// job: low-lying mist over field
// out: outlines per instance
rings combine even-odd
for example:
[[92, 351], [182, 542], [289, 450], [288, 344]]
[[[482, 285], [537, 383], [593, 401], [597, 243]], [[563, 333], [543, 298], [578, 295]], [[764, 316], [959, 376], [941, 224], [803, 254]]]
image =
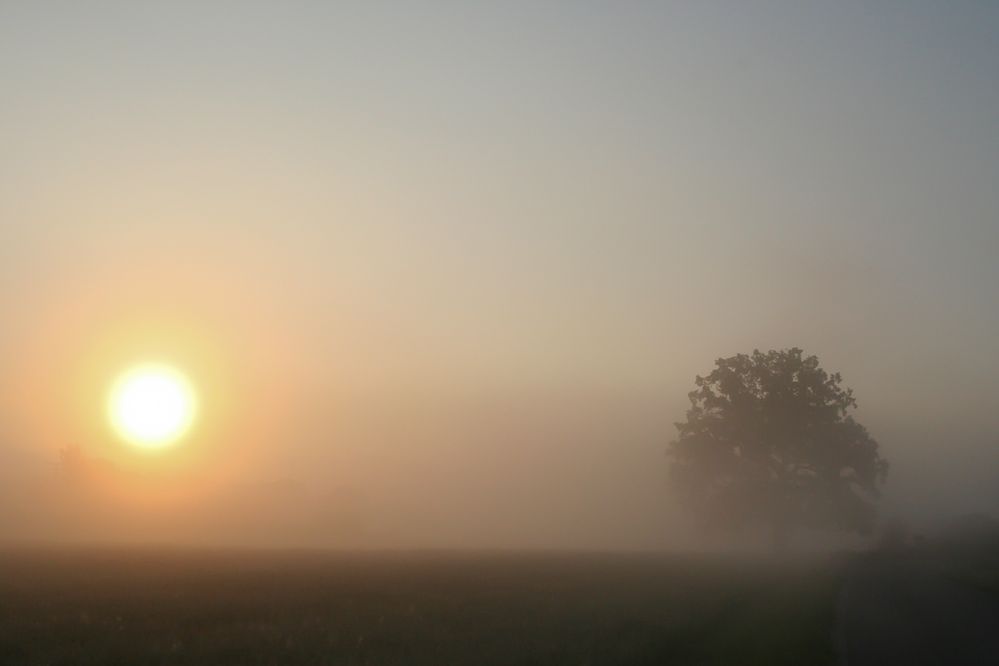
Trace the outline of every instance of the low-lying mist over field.
[[[169, 471], [119, 466], [75, 448], [11, 462], [0, 473], [0, 532], [6, 540], [146, 542], [395, 548], [431, 547], [643, 549], [742, 546], [753, 544], [753, 536], [700, 535], [670, 494], [666, 445], [673, 437], [671, 424], [656, 421], [658, 409], [649, 408], [643, 433], [635, 409], [616, 416], [581, 407], [558, 423], [528, 422], [530, 406], [517, 412], [499, 411], [492, 415], [495, 431], [487, 436], [469, 426], [456, 433], [396, 419], [376, 434], [356, 433], [335, 438], [338, 448], [358, 447], [354, 454], [333, 456], [318, 470], [294, 463], [220, 481]], [[899, 430], [874, 431], [891, 466], [880, 511], [887, 518], [903, 518], [914, 530], [934, 532], [962, 514], [987, 510], [997, 493], [991, 480], [991, 453], [946, 465], [931, 436]], [[902, 445], [920, 455], [892, 455]], [[486, 422], [467, 407], [459, 414]], [[799, 545], [816, 544], [814, 534]], [[970, 434], [961, 444], [975, 441]]]

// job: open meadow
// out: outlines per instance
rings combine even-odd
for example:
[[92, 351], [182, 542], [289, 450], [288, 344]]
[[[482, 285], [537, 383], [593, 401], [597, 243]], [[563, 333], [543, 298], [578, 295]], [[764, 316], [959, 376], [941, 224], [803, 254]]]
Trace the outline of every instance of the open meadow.
[[548, 553], [397, 553], [253, 552], [134, 549], [65, 551], [17, 550], [0, 554], [0, 663], [25, 665], [348, 664], [821, 664], [833, 661], [832, 627], [840, 565], [830, 559], [775, 563], [766, 559], [697, 556]]

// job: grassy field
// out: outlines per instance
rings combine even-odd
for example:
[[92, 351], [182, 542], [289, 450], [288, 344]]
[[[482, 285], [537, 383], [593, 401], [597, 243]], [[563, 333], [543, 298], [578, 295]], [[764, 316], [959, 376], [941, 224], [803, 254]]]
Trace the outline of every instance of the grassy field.
[[989, 537], [977, 543], [952, 544], [944, 547], [931, 547], [923, 549], [925, 557], [931, 558], [938, 569], [953, 580], [979, 589], [999, 599], [999, 539], [994, 534]]
[[0, 663], [85, 665], [424, 664], [823, 664], [832, 662], [831, 628], [840, 567], [835, 562], [654, 555], [383, 553], [377, 554], [226, 552], [134, 549], [74, 551], [13, 550], [0, 553]]

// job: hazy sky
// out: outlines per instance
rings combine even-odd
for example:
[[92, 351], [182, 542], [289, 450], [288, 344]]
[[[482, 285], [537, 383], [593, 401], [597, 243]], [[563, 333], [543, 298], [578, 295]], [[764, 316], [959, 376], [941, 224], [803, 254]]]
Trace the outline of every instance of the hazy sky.
[[231, 479], [291, 478], [315, 488], [344, 487], [399, 520], [381, 527], [386, 542], [643, 545], [668, 541], [664, 452], [696, 374], [708, 372], [715, 358], [758, 348], [804, 347], [857, 391], [861, 414], [892, 463], [888, 506], [916, 512], [999, 508], [999, 260], [999, 7], [989, 2], [474, 3], [24, 2], [0, 5], [0, 342], [2, 443], [13, 474], [53, 455], [65, 441], [126, 466], [130, 459], [102, 424], [101, 401], [113, 374], [140, 357], [164, 357], [185, 366], [205, 393], [201, 457], [183, 464], [229, 470]]

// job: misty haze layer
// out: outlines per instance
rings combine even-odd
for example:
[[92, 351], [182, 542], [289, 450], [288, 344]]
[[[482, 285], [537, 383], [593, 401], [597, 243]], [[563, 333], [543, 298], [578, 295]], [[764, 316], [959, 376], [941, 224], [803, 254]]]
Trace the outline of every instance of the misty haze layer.
[[[92, 7], [11, 2], [0, 9], [0, 141], [0, 483], [10, 508], [0, 526], [12, 536], [309, 542], [387, 546], [553, 546], [639, 548], [680, 544], [684, 529], [671, 507], [664, 453], [697, 375], [708, 372], [715, 358], [759, 348], [803, 347], [856, 391], [861, 418], [891, 464], [883, 510], [922, 524], [958, 512], [997, 510], [999, 390], [999, 227], [998, 12], [984, 3], [804, 6], [790, 2], [726, 7], [506, 3], [492, 7], [361, 5], [338, 9], [306, 3], [172, 3], [154, 7], [121, 2]], [[188, 368], [204, 394], [204, 419], [190, 441], [159, 465], [126, 449], [103, 421], [104, 391], [120, 368], [152, 353]], [[83, 466], [68, 472], [58, 453], [76, 446]]]

